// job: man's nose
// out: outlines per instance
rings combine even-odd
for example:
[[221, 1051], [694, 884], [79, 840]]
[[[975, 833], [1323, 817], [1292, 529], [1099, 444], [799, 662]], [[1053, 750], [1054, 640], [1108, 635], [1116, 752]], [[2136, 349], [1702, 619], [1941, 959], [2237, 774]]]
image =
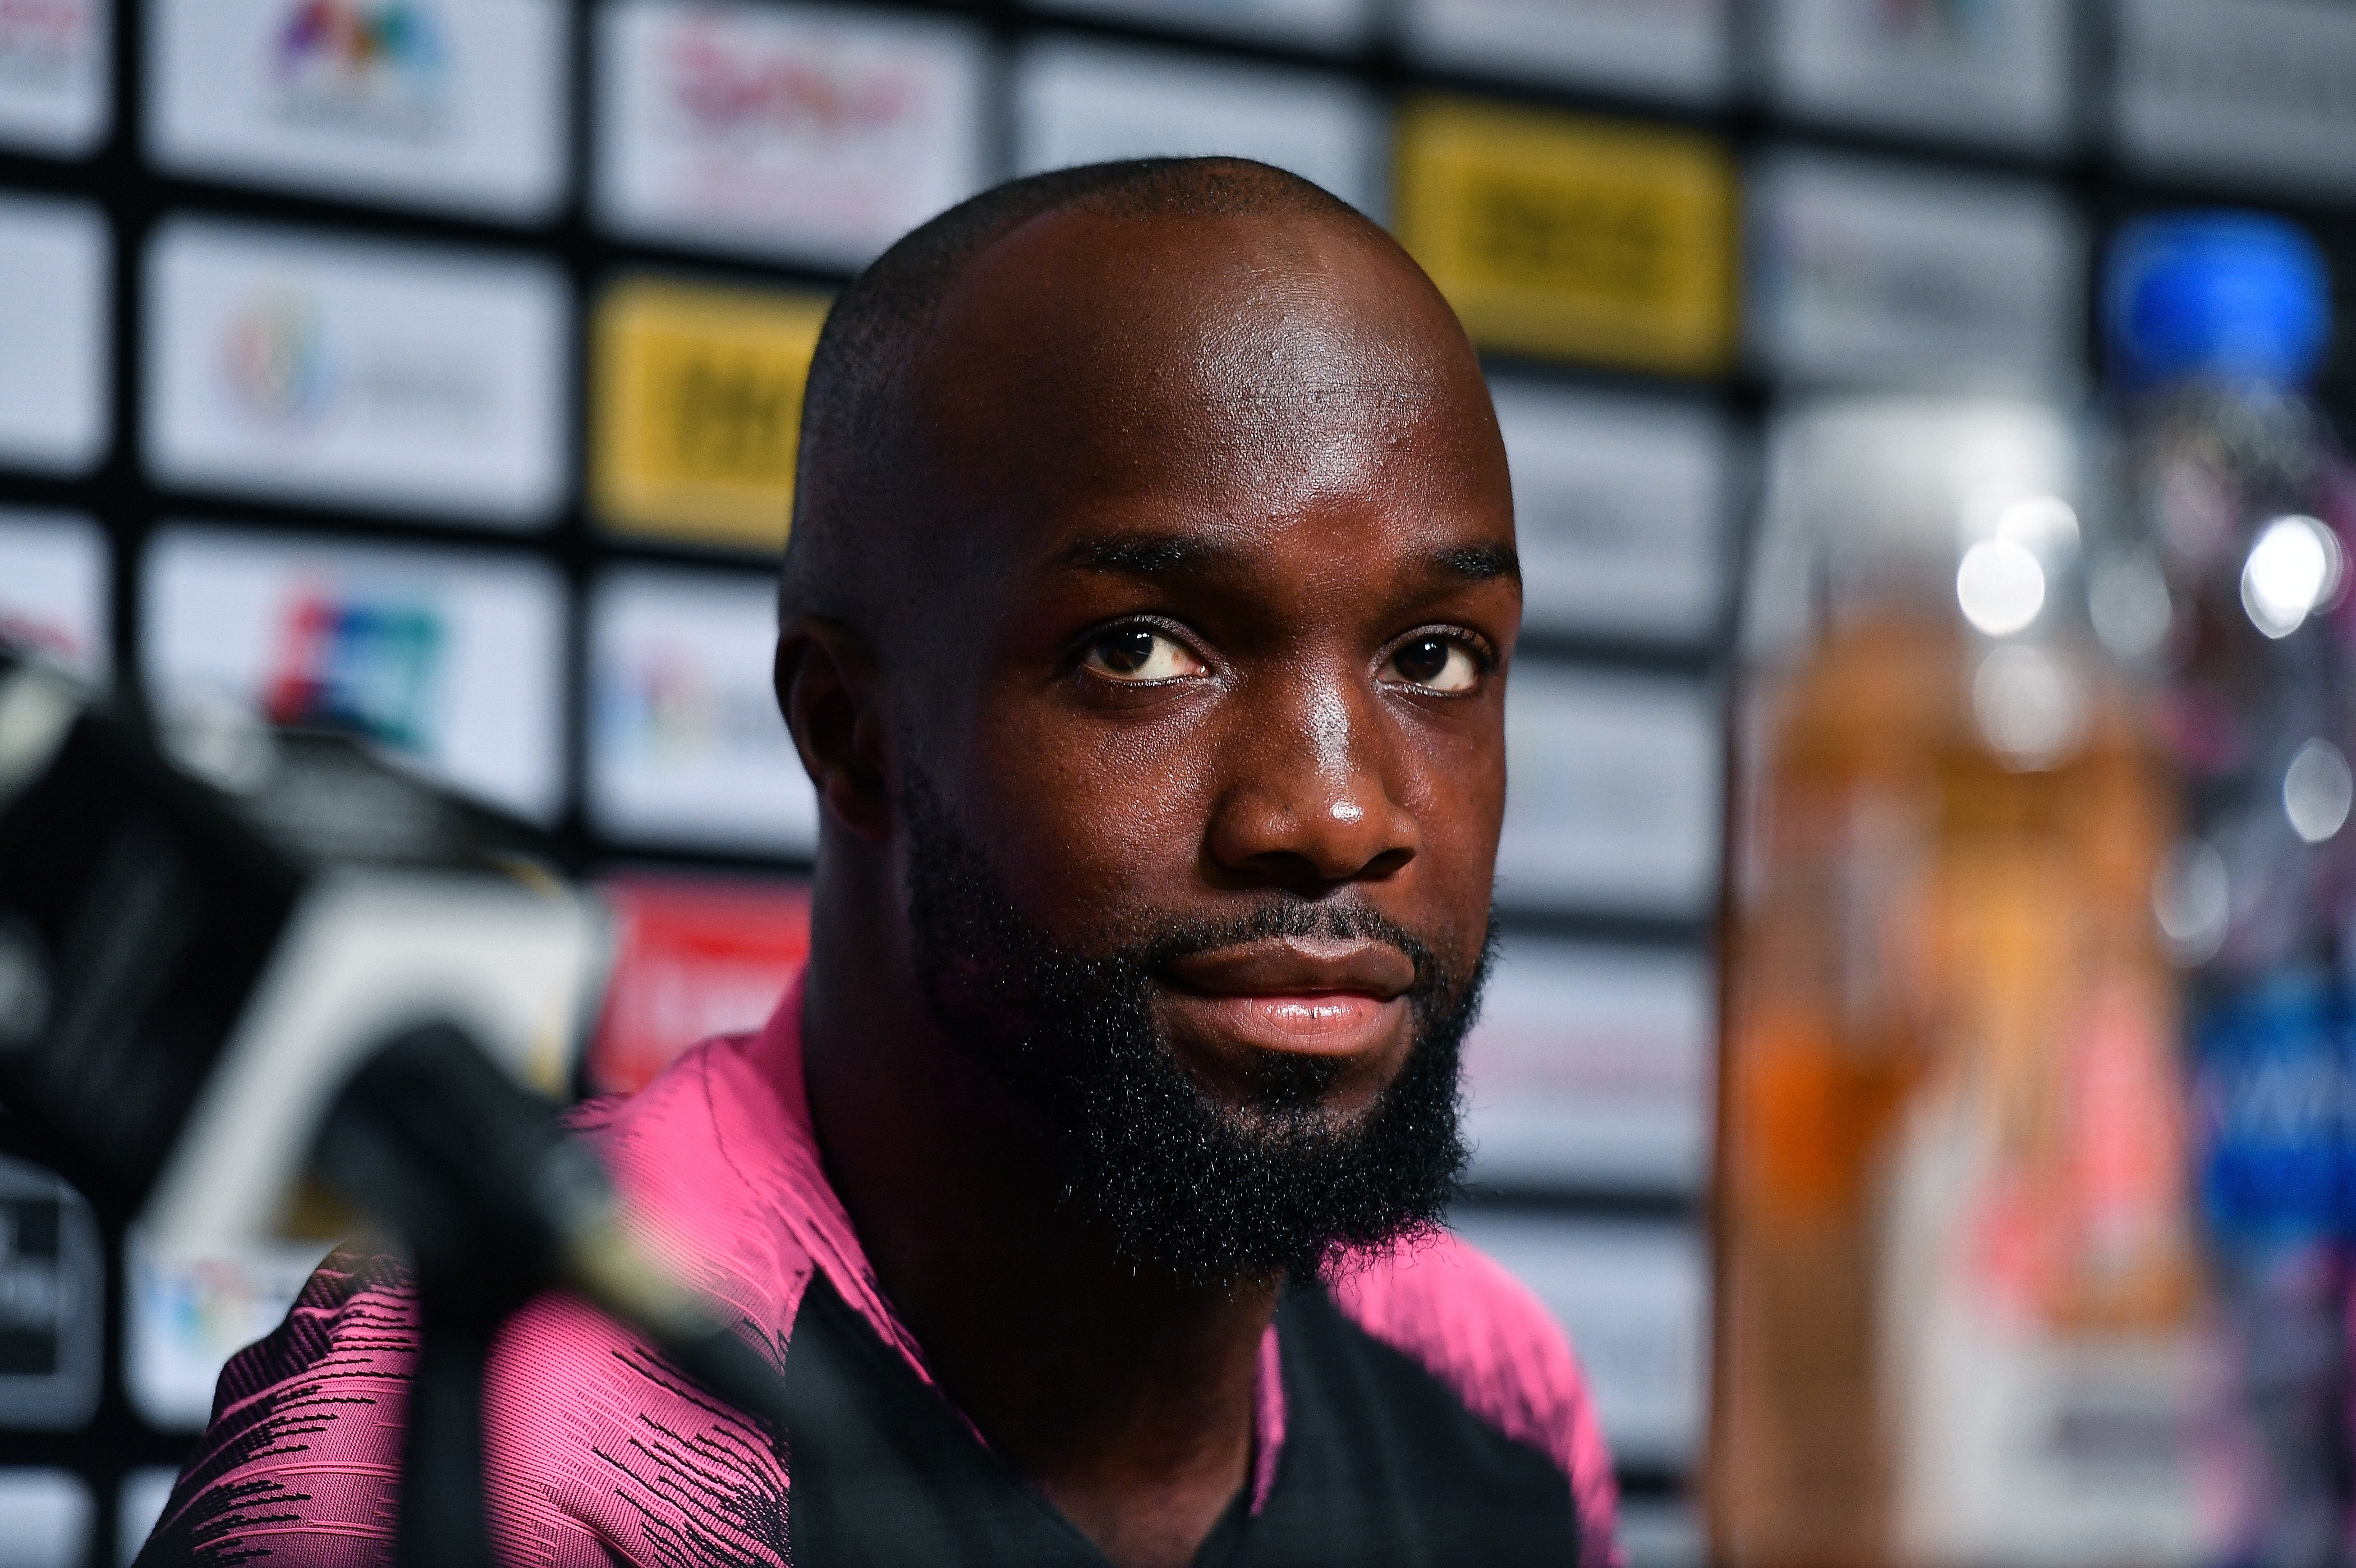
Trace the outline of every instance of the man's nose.
[[1336, 674], [1267, 692], [1242, 694], [1244, 718], [1226, 743], [1223, 785], [1205, 846], [1214, 867], [1231, 877], [1310, 893], [1343, 882], [1386, 878], [1406, 866], [1419, 850], [1419, 827], [1390, 774], [1397, 761], [1379, 693], [1366, 680]]

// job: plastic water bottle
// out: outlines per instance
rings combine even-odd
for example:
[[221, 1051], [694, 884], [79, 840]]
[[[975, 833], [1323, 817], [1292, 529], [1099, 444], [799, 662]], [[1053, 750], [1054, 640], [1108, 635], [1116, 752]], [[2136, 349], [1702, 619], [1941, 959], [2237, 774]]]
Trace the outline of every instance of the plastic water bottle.
[[2169, 770], [2083, 615], [2079, 423], [2069, 409], [1979, 397], [1831, 399], [1784, 410], [1770, 453], [1770, 499], [1746, 621], [1738, 752], [1742, 763], [1728, 948], [1716, 1211], [1718, 1309], [1708, 1498], [1713, 1559], [1735, 1568], [2201, 1565], [2212, 1561], [2189, 1444], [2201, 1335], [2198, 1245], [2190, 1227], [2175, 975], [2153, 918], [2151, 889], [2176, 830]]
[[2180, 777], [2185, 833], [2169, 855], [2157, 891], [2156, 911], [2188, 982], [2185, 1003], [2198, 1198], [2223, 1355], [2211, 1439], [2213, 1491], [2234, 1562], [2289, 1565], [2337, 1563], [2347, 1548], [2347, 1244], [2351, 1216], [2347, 1102], [2351, 914], [2343, 832], [2351, 800], [2350, 656], [2342, 590], [2349, 537], [2347, 482], [2321, 417], [2302, 394], [2329, 336], [2329, 278], [2318, 250], [2296, 226], [2265, 215], [2204, 211], [2147, 219], [2123, 229], [2108, 257], [2104, 313], [2122, 432], [2126, 538], [2090, 574], [2091, 619], [2107, 646], [2149, 677], [2156, 726]]

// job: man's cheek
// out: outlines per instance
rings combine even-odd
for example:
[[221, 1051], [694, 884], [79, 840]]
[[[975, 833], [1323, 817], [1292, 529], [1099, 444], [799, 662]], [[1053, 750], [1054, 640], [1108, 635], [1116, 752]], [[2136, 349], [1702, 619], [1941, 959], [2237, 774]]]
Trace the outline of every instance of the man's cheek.
[[1133, 746], [1110, 752], [1092, 748], [1076, 757], [1042, 739], [1017, 737], [1012, 744], [976, 752], [977, 827], [997, 840], [1003, 852], [995, 858], [1029, 904], [1078, 908], [1108, 923], [1121, 923], [1131, 902], [1168, 898], [1194, 885], [1211, 785], [1199, 762], [1137, 756]]
[[1041, 851], [1059, 863], [1069, 902], [1111, 929], [1134, 924], [1144, 911], [1184, 899], [1199, 891], [1203, 829], [1194, 789], [1164, 787], [1125, 789], [1084, 820], [1073, 821]]

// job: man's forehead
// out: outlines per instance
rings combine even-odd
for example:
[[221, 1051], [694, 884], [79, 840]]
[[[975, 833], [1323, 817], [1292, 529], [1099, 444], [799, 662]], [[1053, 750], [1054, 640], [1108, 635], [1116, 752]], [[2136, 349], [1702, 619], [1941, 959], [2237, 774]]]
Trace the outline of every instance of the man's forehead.
[[951, 376], [1047, 394], [1085, 388], [1148, 403], [1175, 399], [1247, 405], [1271, 397], [1393, 405], [1426, 400], [1458, 379], [1445, 373], [1471, 357], [1451, 316], [1427, 283], [1379, 231], [1352, 215], [1304, 210], [1144, 218], [1069, 208], [1036, 217], [983, 248], [948, 293], [939, 316], [938, 357]]
[[1066, 209], [1033, 219], [985, 248], [947, 295], [931, 350], [913, 379], [914, 409], [935, 482], [972, 500], [1150, 490], [1225, 491], [1221, 505], [1301, 498], [1373, 482], [1405, 458], [1430, 464], [1435, 452], [1471, 470], [1503, 461], [1477, 361], [1444, 302], [1389, 240], [1351, 214], [1290, 212], [1143, 219]]

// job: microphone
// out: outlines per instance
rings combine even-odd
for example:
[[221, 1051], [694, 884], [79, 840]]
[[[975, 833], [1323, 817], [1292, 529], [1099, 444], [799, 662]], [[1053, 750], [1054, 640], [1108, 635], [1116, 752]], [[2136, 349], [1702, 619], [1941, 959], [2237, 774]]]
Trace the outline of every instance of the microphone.
[[681, 1371], [714, 1395], [784, 1434], [783, 1388], [773, 1368], [694, 1296], [652, 1264], [628, 1236], [608, 1174], [589, 1147], [562, 1129], [555, 1107], [498, 1070], [464, 1031], [444, 1021], [412, 1025], [373, 1048], [338, 1095], [322, 1127], [312, 1164], [342, 1194], [359, 1200], [412, 1243], [423, 1334], [411, 1385], [395, 1562], [402, 1568], [493, 1568], [485, 1509], [481, 1392], [489, 1341], [499, 1321], [543, 1287], [562, 1284], [645, 1336]]
[[[173, 765], [135, 722], [60, 673], [0, 648], [0, 1113], [14, 1147], [53, 1167], [117, 1221], [135, 1217], [165, 1250], [212, 1253], [284, 1232], [315, 1179], [399, 1235], [417, 1270], [422, 1332], [406, 1435], [397, 1556], [405, 1568], [490, 1568], [482, 1487], [481, 1379], [497, 1324], [540, 1289], [567, 1287], [644, 1335], [690, 1379], [783, 1435], [782, 1385], [770, 1363], [633, 1243], [607, 1172], [532, 1083], [557, 1089], [603, 986], [609, 936], [598, 904], [516, 850], [529, 834], [340, 741], [305, 740], [308, 784], [277, 791], [307, 805], [251, 820], [237, 800]], [[238, 755], [241, 780], [266, 803], [272, 768], [247, 746], [204, 745], [195, 754]]]
[[341, 1092], [322, 1127], [313, 1164], [340, 1191], [368, 1194], [369, 1208], [412, 1243], [420, 1275], [463, 1275], [463, 1290], [500, 1316], [548, 1284], [562, 1284], [648, 1337], [677, 1366], [748, 1414], [776, 1416], [774, 1374], [756, 1351], [646, 1255], [628, 1232], [609, 1176], [591, 1148], [563, 1129], [554, 1106], [498, 1070], [461, 1029], [435, 1020], [405, 1029], [373, 1051]]

